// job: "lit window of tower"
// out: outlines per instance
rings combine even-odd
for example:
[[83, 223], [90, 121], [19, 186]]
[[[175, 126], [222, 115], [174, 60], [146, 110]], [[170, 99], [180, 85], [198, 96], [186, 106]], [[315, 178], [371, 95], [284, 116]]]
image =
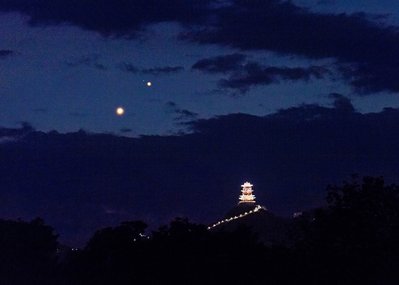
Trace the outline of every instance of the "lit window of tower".
[[241, 193], [242, 193], [239, 198], [239, 203], [255, 203], [255, 195], [252, 194], [253, 190], [252, 188], [253, 186], [251, 183], [247, 182], [246, 182], [242, 185], [241, 186]]

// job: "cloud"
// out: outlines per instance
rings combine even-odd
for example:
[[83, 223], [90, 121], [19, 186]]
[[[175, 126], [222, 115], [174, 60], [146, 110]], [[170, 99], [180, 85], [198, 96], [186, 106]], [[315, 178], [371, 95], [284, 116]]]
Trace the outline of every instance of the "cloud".
[[350, 83], [360, 95], [366, 95], [375, 92], [386, 91], [395, 92], [399, 92], [399, 78], [398, 74], [399, 70], [399, 63], [394, 62], [397, 61], [392, 58], [392, 62], [379, 62], [381, 63], [371, 62], [346, 64], [337, 64], [337, 68], [341, 71], [342, 78]]
[[233, 71], [237, 71], [239, 69], [243, 67], [244, 59], [245, 61], [246, 55], [236, 53], [234, 54], [213, 57], [199, 60], [192, 67], [192, 69], [196, 69], [202, 71], [212, 73], [225, 73]]
[[[226, 1], [208, 0], [144, 0], [115, 2], [110, 0], [97, 1], [93, 0], [82, 1], [76, 0], [0, 0], [0, 12], [19, 12], [28, 16], [30, 25], [50, 25], [68, 23], [90, 30], [98, 32], [106, 36], [134, 38], [144, 31], [147, 26], [155, 23], [174, 22], [181, 24], [185, 29], [180, 38], [202, 44], [214, 44], [246, 50], [258, 51], [263, 50], [271, 51], [281, 55], [291, 55], [313, 59], [332, 59], [337, 62], [336, 69], [342, 73], [342, 79], [353, 87], [354, 91], [360, 94], [368, 94], [382, 91], [399, 92], [399, 48], [399, 36], [398, 27], [387, 26], [363, 13], [349, 14], [336, 14], [318, 13], [295, 5], [292, 1], [274, 0], [255, 1], [237, 0]], [[105, 66], [98, 66], [99, 70]]]
[[329, 96], [329, 97], [334, 99], [334, 107], [338, 110], [340, 110], [350, 112], [354, 112], [355, 110], [354, 106], [352, 104], [350, 99], [341, 94], [335, 93], [331, 93]]
[[209, 44], [215, 44], [247, 50], [264, 50], [271, 51], [284, 55], [294, 55], [314, 59], [336, 59], [339, 72], [341, 65], [350, 65], [342, 78], [348, 82], [357, 93], [364, 94], [382, 91], [399, 92], [399, 66], [398, 62], [399, 54], [399, 33], [397, 27], [384, 26], [371, 20], [364, 14], [322, 14], [298, 7], [291, 2], [274, 0], [258, 1], [235, 0], [231, 6], [215, 11], [215, 22], [211, 25], [206, 25], [196, 31], [188, 31], [181, 37], [198, 43]]
[[119, 68], [123, 71], [135, 74], [140, 72], [140, 69], [138, 68], [134, 65], [130, 63], [123, 63], [119, 65]]
[[262, 66], [261, 64], [254, 62], [246, 62], [244, 54], [230, 54], [232, 55], [218, 56], [200, 60], [191, 67], [195, 69], [210, 73], [220, 73], [227, 74], [229, 78], [221, 79], [219, 82], [218, 87], [236, 89], [243, 93], [247, 92], [250, 87], [257, 85], [267, 85], [279, 82], [283, 80], [299, 81], [297, 80], [307, 81], [313, 78], [320, 79], [331, 73], [327, 68], [321, 66], [299, 67], [290, 67]]
[[186, 109], [182, 109], [178, 107], [178, 105], [174, 102], [170, 101], [165, 104], [167, 111], [173, 113], [175, 116], [174, 120], [177, 121], [183, 121], [192, 120], [198, 117], [198, 113], [193, 112]]
[[99, 63], [95, 63], [93, 66], [97, 69], [102, 70], [107, 70], [108, 68], [103, 64]]
[[122, 133], [131, 133], [133, 130], [129, 128], [121, 128], [120, 131]]
[[32, 25], [50, 25], [67, 23], [75, 25], [85, 29], [95, 31], [107, 36], [121, 36], [134, 37], [149, 24], [163, 22], [178, 22], [186, 25], [201, 22], [202, 18], [207, 16], [206, 12], [211, 1], [209, 0], [195, 0], [191, 1], [179, 0], [149, 0], [119, 1], [105, 0], [101, 1], [91, 0], [82, 1], [78, 0], [60, 0], [56, 1], [50, 0], [0, 0], [0, 11], [7, 12], [19, 12], [29, 16], [29, 23]]
[[100, 56], [96, 54], [94, 54], [90, 55], [84, 56], [67, 61], [66, 64], [71, 67], [75, 67], [84, 66], [92, 67], [96, 69], [104, 71], [109, 69], [108, 68], [108, 67], [101, 63], [99, 61]]
[[31, 124], [27, 122], [21, 122], [21, 127], [19, 128], [1, 128], [0, 126], [0, 144], [6, 144], [20, 141], [22, 139], [31, 133], [35, 131], [35, 130]]
[[186, 109], [179, 109], [175, 111], [179, 116], [178, 115], [175, 119], [176, 121], [189, 120], [195, 119], [198, 115], [198, 113], [193, 112]]
[[[312, 58], [338, 57], [344, 60], [360, 59], [367, 56], [378, 57], [382, 55], [373, 53], [368, 55], [367, 51], [373, 51], [383, 44], [382, 39], [388, 39], [396, 36], [395, 29], [379, 26], [375, 23], [368, 21], [364, 14], [355, 14], [351, 15], [341, 14], [318, 14], [296, 6], [291, 2], [275, 0], [255, 1], [235, 0], [233, 5], [216, 12], [218, 17], [215, 24], [195, 33], [186, 35], [199, 42], [221, 44], [240, 48], [244, 50], [271, 50], [286, 54], [297, 54]], [[373, 45], [369, 47], [358, 45], [366, 42]], [[372, 34], [361, 34], [366, 31]], [[373, 39], [378, 41], [373, 43]]]
[[241, 71], [234, 73], [227, 79], [223, 79], [219, 81], [219, 87], [237, 89], [244, 93], [252, 86], [259, 85], [268, 85], [274, 83], [278, 83], [282, 80], [300, 81], [307, 81], [313, 78], [320, 79], [330, 72], [326, 68], [318, 66], [313, 66], [305, 68], [299, 67], [263, 67], [255, 63], [248, 63]]
[[140, 74], [161, 75], [166, 75], [180, 72], [184, 70], [184, 67], [180, 66], [165, 66], [161, 67], [145, 68], [140, 68], [130, 63], [123, 63], [119, 65], [119, 68], [123, 71], [130, 73], [136, 74]]
[[0, 50], [0, 59], [6, 58], [11, 56], [16, 54], [15, 53], [15, 52], [11, 50]]
[[147, 69], [143, 69], [140, 71], [144, 74], [158, 75], [163, 74], [167, 74], [180, 72], [184, 70], [185, 69], [181, 66], [166, 66], [164, 67], [156, 67]]
[[177, 107], [177, 104], [176, 103], [172, 101], [169, 101], [164, 104], [169, 108], [172, 108], [174, 111]]

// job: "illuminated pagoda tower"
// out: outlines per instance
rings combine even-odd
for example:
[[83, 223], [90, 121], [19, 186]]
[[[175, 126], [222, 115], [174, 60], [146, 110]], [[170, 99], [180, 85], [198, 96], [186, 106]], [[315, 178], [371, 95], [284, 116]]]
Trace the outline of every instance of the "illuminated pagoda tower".
[[284, 218], [277, 217], [263, 206], [256, 203], [256, 198], [253, 192], [253, 186], [250, 182], [246, 182], [241, 185], [241, 193], [238, 204], [236, 205], [221, 219], [208, 226], [208, 230], [233, 232], [238, 229], [243, 225], [248, 228], [257, 235], [260, 241], [268, 245], [278, 245], [287, 243], [289, 224]]
[[239, 198], [239, 204], [242, 203], [255, 203], [255, 195], [251, 194], [253, 193], [253, 188], [252, 190], [253, 185], [251, 183], [247, 182], [246, 182], [240, 187], [242, 188], [241, 193], [242, 193]]
[[241, 185], [241, 194], [239, 197], [239, 202], [237, 206], [236, 206], [228, 212], [224, 219], [220, 220], [214, 224], [213, 224], [207, 228], [210, 229], [223, 225], [227, 223], [240, 220], [248, 216], [253, 215], [262, 211], [266, 211], [266, 208], [260, 205], [256, 205], [255, 196], [252, 189], [253, 185], [249, 182], [245, 182], [245, 183]]

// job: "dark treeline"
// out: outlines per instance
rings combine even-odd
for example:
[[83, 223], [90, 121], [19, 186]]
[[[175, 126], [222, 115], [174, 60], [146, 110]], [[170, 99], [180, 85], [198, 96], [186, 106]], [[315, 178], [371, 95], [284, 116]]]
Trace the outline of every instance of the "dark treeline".
[[399, 187], [395, 185], [385, 185], [382, 178], [365, 177], [361, 182], [355, 179], [340, 186], [328, 186], [327, 207], [307, 212], [293, 220], [291, 234], [294, 242], [286, 246], [267, 246], [261, 243], [250, 228], [242, 227], [233, 232], [208, 231], [204, 225], [190, 223], [187, 219], [178, 218], [149, 235], [145, 235], [146, 224], [141, 221], [131, 221], [97, 231], [84, 248], [78, 251], [62, 248], [58, 243], [52, 228], [46, 225], [39, 218], [30, 222], [0, 220], [0, 284], [7, 284], [162, 284], [363, 284], [399, 284]]

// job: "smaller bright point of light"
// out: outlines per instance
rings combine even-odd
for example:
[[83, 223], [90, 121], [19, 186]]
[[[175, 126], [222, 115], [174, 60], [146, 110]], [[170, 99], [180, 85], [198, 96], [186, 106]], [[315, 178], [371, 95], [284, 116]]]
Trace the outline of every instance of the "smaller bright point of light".
[[151, 87], [152, 86], [152, 82], [149, 81], [145, 84], [149, 87]]
[[116, 110], [116, 114], [119, 116], [122, 116], [123, 115], [125, 111], [124, 108], [120, 107], [119, 106]]

